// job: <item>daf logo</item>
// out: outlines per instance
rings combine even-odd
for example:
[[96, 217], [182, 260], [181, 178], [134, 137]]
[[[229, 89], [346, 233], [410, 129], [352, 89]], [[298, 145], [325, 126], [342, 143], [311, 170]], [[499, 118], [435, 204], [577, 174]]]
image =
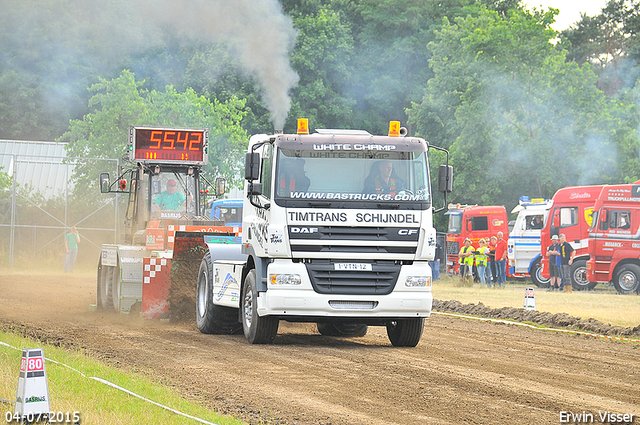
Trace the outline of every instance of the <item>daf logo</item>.
[[300, 234], [311, 234], [319, 232], [319, 228], [315, 227], [292, 227], [291, 229], [291, 233]]
[[410, 236], [415, 235], [418, 233], [418, 229], [399, 229], [398, 231], [398, 235], [403, 236]]

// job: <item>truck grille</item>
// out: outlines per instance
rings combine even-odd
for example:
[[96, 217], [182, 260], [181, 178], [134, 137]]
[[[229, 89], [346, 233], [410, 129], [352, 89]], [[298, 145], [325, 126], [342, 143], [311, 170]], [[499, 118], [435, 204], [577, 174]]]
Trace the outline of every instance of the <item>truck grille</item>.
[[[372, 254], [374, 259], [389, 258], [404, 260], [413, 260], [417, 250], [419, 237], [419, 228], [413, 227], [363, 227], [319, 226], [290, 226], [288, 230], [293, 258], [320, 258], [325, 257], [329, 254]], [[340, 258], [347, 258], [346, 255]]]
[[316, 292], [322, 294], [349, 295], [385, 295], [391, 293], [394, 288], [400, 271], [401, 265], [391, 261], [380, 260], [366, 262], [372, 265], [372, 271], [364, 271], [360, 270], [356, 271], [335, 270], [334, 261], [313, 259], [311, 262], [305, 264], [313, 287]]
[[460, 250], [459, 242], [451, 242], [447, 241], [447, 254], [450, 255], [458, 255]]

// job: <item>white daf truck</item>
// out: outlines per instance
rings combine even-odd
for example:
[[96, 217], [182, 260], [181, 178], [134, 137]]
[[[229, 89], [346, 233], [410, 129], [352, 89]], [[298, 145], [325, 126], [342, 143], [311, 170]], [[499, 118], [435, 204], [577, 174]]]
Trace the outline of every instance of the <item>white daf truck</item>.
[[317, 323], [320, 334], [334, 336], [363, 336], [369, 326], [385, 326], [392, 346], [416, 346], [421, 338], [425, 318], [431, 314], [432, 303], [430, 262], [435, 256], [436, 234], [432, 221], [433, 207], [427, 155], [430, 149], [443, 150], [447, 155], [447, 164], [440, 167], [440, 190], [446, 194], [452, 187], [452, 168], [448, 164], [448, 152], [417, 137], [408, 137], [398, 121], [391, 123], [389, 136], [374, 136], [364, 131], [342, 130], [321, 130], [309, 135], [306, 120], [299, 120], [297, 134], [258, 135], [251, 137], [245, 162], [245, 176], [242, 245], [208, 243], [209, 249], [200, 266], [197, 288], [196, 312], [198, 328], [204, 333], [243, 333], [251, 344], [271, 343], [276, 335], [280, 320]]

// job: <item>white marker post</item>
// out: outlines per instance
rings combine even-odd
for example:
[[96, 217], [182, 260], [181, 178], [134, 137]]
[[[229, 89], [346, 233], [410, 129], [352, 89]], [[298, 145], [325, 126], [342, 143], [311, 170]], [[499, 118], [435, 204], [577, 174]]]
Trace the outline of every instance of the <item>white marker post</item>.
[[24, 349], [22, 353], [17, 395], [15, 409], [15, 414], [19, 417], [23, 419], [31, 414], [48, 414], [50, 410], [48, 386], [45, 368], [45, 358], [42, 349]]
[[525, 290], [524, 305], [524, 309], [535, 310], [536, 310], [536, 304], [535, 299], [534, 288], [532, 287], [527, 287]]

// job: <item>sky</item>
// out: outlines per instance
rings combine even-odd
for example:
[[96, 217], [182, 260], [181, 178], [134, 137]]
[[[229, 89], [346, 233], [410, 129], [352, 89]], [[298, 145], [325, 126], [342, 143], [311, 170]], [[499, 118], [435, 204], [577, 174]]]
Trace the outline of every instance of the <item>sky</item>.
[[534, 8], [545, 10], [550, 7], [559, 9], [560, 13], [556, 18], [556, 22], [552, 27], [557, 31], [562, 31], [580, 19], [580, 14], [585, 13], [589, 16], [598, 15], [603, 7], [605, 7], [607, 0], [522, 0], [528, 9]]

